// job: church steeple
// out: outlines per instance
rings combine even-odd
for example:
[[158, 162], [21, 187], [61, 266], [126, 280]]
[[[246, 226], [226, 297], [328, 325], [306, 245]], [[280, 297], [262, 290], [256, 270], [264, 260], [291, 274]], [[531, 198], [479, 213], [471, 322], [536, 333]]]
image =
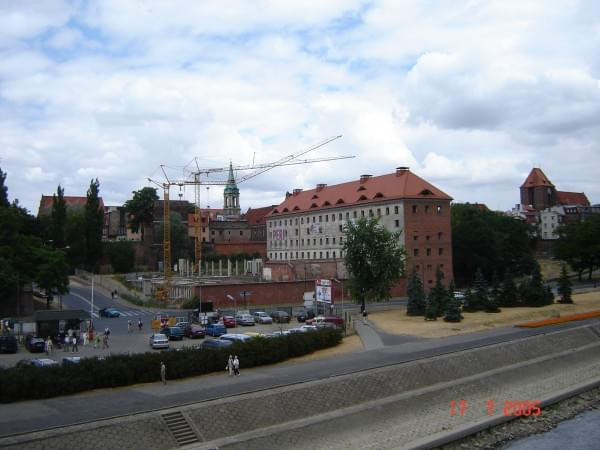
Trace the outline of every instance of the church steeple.
[[231, 217], [239, 217], [241, 209], [239, 203], [239, 190], [236, 184], [231, 161], [230, 163], [228, 180], [224, 190], [224, 204], [223, 208], [226, 216]]

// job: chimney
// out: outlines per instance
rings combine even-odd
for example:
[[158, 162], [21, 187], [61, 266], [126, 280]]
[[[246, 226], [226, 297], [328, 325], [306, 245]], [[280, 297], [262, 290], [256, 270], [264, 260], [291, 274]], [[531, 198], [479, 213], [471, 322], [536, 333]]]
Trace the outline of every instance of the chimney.
[[316, 192], [322, 191], [327, 185], [328, 184], [326, 184], [321, 183], [316, 185]]
[[297, 189], [299, 188], [293, 190], [293, 195], [296, 196], [303, 191], [301, 190], [303, 189]]
[[285, 197], [286, 199], [292, 196], [292, 194], [290, 192], [286, 191]]
[[373, 176], [369, 174], [364, 174], [360, 176], [360, 184], [362, 184], [366, 183], [367, 180]]
[[396, 176], [400, 176], [404, 173], [409, 171], [409, 167], [405, 166], [401, 166], [396, 168]]

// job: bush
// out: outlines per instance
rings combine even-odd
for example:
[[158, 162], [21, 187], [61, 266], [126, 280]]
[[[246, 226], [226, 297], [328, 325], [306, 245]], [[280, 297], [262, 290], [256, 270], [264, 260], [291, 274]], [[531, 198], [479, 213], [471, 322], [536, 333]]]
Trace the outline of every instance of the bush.
[[242, 368], [247, 368], [280, 362], [292, 357], [300, 356], [321, 349], [335, 346], [341, 341], [342, 335], [338, 330], [327, 328], [316, 332], [298, 333], [275, 338], [254, 338], [245, 343], [235, 343], [229, 347], [217, 350], [190, 348], [175, 351], [149, 352], [141, 354], [110, 356], [104, 359], [92, 358], [85, 358], [78, 364], [73, 364], [41, 368], [29, 366], [0, 369], [0, 402], [4, 403], [32, 399], [37, 399], [72, 394], [93, 389], [124, 386], [140, 383], [156, 382], [160, 379], [160, 361], [166, 363], [168, 380], [201, 375], [224, 370], [229, 354], [238, 355]]

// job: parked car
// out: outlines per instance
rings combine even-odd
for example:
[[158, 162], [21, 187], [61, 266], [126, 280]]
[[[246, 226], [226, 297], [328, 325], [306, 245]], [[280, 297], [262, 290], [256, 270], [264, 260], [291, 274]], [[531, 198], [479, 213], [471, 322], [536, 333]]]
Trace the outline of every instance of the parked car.
[[279, 331], [275, 331], [264, 336], [268, 338], [279, 337], [285, 336], [290, 334], [290, 331], [288, 330], [277, 330]]
[[223, 325], [227, 328], [232, 328], [236, 327], [236, 319], [232, 316], [223, 316]]
[[201, 348], [218, 349], [227, 347], [233, 344], [233, 342], [229, 340], [211, 339], [207, 339], [201, 343]]
[[62, 363], [64, 364], [62, 365], [76, 364], [80, 363], [81, 359], [81, 357], [77, 356], [66, 356], [68, 357], [63, 357]]
[[150, 336], [149, 341], [150, 347], [154, 349], [161, 349], [159, 348], [168, 349], [169, 347], [169, 341], [168, 337], [164, 334], [160, 333], [155, 333]]
[[196, 338], [204, 338], [206, 333], [204, 328], [202, 326], [194, 324], [190, 324], [184, 328], [184, 335], [189, 338], [195, 339]]
[[344, 320], [342, 317], [334, 316], [318, 316], [314, 318], [305, 320], [306, 324], [318, 325], [325, 323], [330, 323], [337, 327], [342, 328], [344, 325]]
[[206, 334], [210, 335], [211, 336], [220, 336], [224, 334], [227, 334], [227, 331], [224, 325], [219, 323], [212, 323], [214, 324], [209, 324], [207, 325], [205, 330]]
[[190, 324], [190, 322], [184, 321], [179, 321], [181, 322], [176, 322], [174, 326], [181, 328], [184, 332], [187, 326], [188, 327]]
[[318, 331], [318, 327], [315, 325], [301, 325], [303, 326], [298, 327], [305, 332], [307, 332]]
[[253, 317], [249, 314], [241, 314], [237, 316], [236, 317], [236, 323], [240, 325], [247, 326], [253, 326], [255, 325], [255, 321]]
[[271, 316], [274, 322], [281, 323], [289, 323], [290, 321], [290, 316], [287, 312], [283, 311], [275, 311], [271, 313]]
[[16, 337], [12, 334], [0, 334], [0, 353], [17, 353], [18, 349]]
[[314, 311], [310, 310], [302, 310], [304, 311], [300, 311], [297, 315], [297, 318], [298, 322], [304, 322], [308, 319], [312, 319], [316, 316], [315, 315]]
[[222, 340], [227, 340], [233, 342], [245, 342], [251, 339], [251, 337], [244, 334], [228, 334], [230, 333], [222, 335], [219, 339]]
[[30, 334], [26, 336], [25, 343], [26, 348], [32, 353], [37, 352], [44, 352], [45, 350], [45, 340], [42, 338], [36, 337]]
[[36, 358], [32, 359], [27, 359], [21, 360], [17, 362], [16, 367], [32, 366], [37, 367], [42, 367], [55, 366], [59, 364], [56, 360], [49, 358]]
[[99, 316], [101, 317], [116, 318], [120, 317], [121, 313], [116, 309], [111, 307], [107, 308], [103, 308], [99, 310]]
[[165, 335], [169, 340], [182, 340], [184, 336], [183, 330], [181, 328], [174, 326], [170, 327], [165, 327], [161, 329], [161, 333]]
[[257, 311], [259, 312], [255, 312], [252, 314], [256, 323], [263, 324], [272, 324], [273, 320], [267, 313], [262, 311]]

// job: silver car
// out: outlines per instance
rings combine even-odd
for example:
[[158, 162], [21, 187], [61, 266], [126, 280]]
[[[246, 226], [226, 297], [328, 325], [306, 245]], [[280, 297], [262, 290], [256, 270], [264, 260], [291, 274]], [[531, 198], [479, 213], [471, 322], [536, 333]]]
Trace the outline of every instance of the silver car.
[[149, 341], [151, 348], [156, 349], [165, 348], [169, 348], [169, 341], [166, 335], [161, 333], [155, 333], [150, 336]]
[[259, 312], [255, 312], [254, 311], [253, 316], [256, 322], [260, 324], [273, 324], [273, 320], [266, 312], [260, 311]]

